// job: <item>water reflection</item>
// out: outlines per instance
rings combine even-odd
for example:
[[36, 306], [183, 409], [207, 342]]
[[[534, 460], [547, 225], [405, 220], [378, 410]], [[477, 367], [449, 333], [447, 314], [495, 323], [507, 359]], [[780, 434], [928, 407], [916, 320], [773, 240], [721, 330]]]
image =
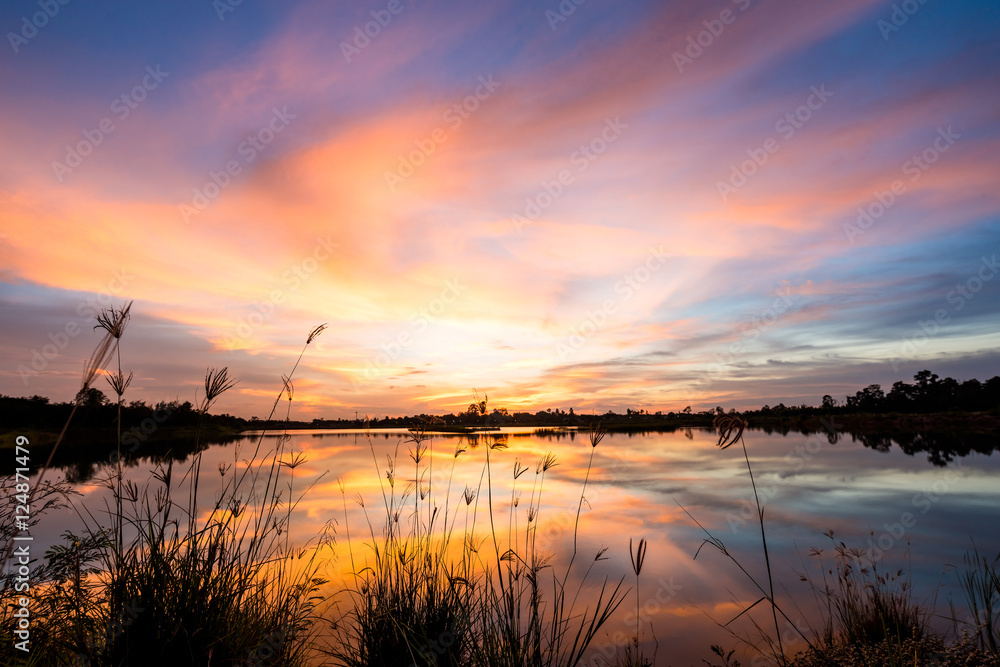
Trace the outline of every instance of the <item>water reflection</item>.
[[[740, 447], [719, 451], [714, 431], [694, 429], [649, 433], [611, 433], [593, 451], [587, 435], [571, 430], [508, 429], [469, 436], [436, 433], [429, 438], [426, 458], [419, 468], [410, 457], [405, 429], [367, 433], [359, 431], [292, 432], [283, 456], [299, 455], [305, 461], [293, 471], [296, 490], [319, 478], [293, 516], [291, 540], [305, 543], [332, 519], [338, 523], [338, 544], [327, 574], [344, 579], [371, 551], [366, 545], [381, 528], [387, 468], [391, 468], [400, 493], [411, 486], [407, 508], [420, 496], [440, 499], [440, 509], [454, 525], [467, 486], [485, 503], [489, 492], [501, 542], [527, 525], [528, 498], [537, 492], [537, 463], [550, 452], [560, 464], [548, 470], [538, 507], [537, 548], [552, 555], [554, 572], [572, 551], [576, 513], [582, 507], [578, 538], [582, 557], [591, 558], [606, 546], [607, 559], [594, 563], [593, 577], [615, 580], [630, 573], [629, 540], [647, 539], [648, 553], [638, 593], [639, 621], [646, 641], [655, 630], [661, 664], [699, 664], [712, 643], [736, 645], [721, 627], [760, 596], [744, 576], [719, 554], [705, 551], [693, 559], [705, 536], [679, 506], [690, 512], [759, 578], [764, 570], [753, 493]], [[815, 618], [815, 605], [799, 574], [816, 566], [807, 554], [810, 547], [825, 545], [828, 530], [851, 545], [872, 550], [885, 564], [911, 568], [921, 600], [936, 594], [943, 605], [950, 591], [944, 564], [960, 562], [971, 537], [989, 553], [1000, 549], [1000, 535], [992, 528], [1000, 494], [1000, 457], [991, 456], [996, 441], [959, 435], [750, 431], [744, 435], [766, 517], [767, 534], [778, 595], [803, 619]], [[252, 436], [233, 443], [202, 448], [202, 471], [214, 471], [218, 465], [238, 465], [255, 451], [259, 438]], [[598, 640], [624, 643], [636, 630], [636, 591], [632, 591]], [[89, 481], [95, 466], [92, 460], [71, 468], [89, 508], [102, 505], [105, 491]], [[147, 457], [127, 470], [127, 478], [146, 484], [151, 465]], [[222, 484], [219, 476], [203, 474], [205, 503], [211, 503]], [[490, 531], [489, 517], [481, 512], [468, 518], [469, 527], [483, 536]], [[266, 433], [260, 441], [263, 455], [272, 456], [280, 437]], [[166, 448], [177, 462], [191, 463], [195, 450]], [[53, 535], [69, 527], [69, 513], [48, 526]], [[580, 495], [591, 452], [595, 457], [582, 504]], [[745, 617], [733, 625], [741, 632], [752, 632], [751, 618]], [[486, 451], [491, 452], [489, 477], [484, 477]], [[907, 513], [915, 519], [899, 532]], [[517, 469], [530, 468], [516, 480]], [[146, 456], [163, 455], [151, 448]]]
[[[151, 440], [143, 444], [136, 456], [130, 456], [126, 448], [122, 448], [122, 457], [126, 467], [137, 467], [142, 470], [148, 470], [152, 461], [174, 462], [181, 464], [189, 460], [192, 456], [213, 446], [239, 442], [245, 439], [244, 435], [216, 435], [202, 438], [200, 442], [193, 435], [187, 438], [181, 438], [174, 440]], [[53, 455], [52, 467], [63, 472], [67, 481], [76, 484], [90, 482], [106, 466], [117, 459], [120, 450], [102, 445], [83, 445], [72, 447], [62, 447]], [[48, 457], [48, 451], [42, 448], [38, 448], [40, 460]]]
[[995, 433], [984, 432], [928, 429], [916, 430], [885, 429], [871, 428], [838, 430], [839, 427], [814, 431], [807, 428], [793, 429], [787, 426], [766, 426], [758, 429], [768, 435], [776, 433], [785, 436], [796, 432], [808, 436], [818, 433], [825, 434], [829, 443], [834, 444], [844, 437], [849, 437], [868, 448], [881, 452], [889, 452], [895, 446], [905, 453], [911, 456], [921, 453], [927, 453], [927, 460], [936, 466], [946, 466], [957, 457], [965, 457], [975, 453], [987, 456], [1000, 449], [1000, 440]]
[[895, 444], [905, 453], [911, 456], [920, 453], [926, 453], [928, 461], [937, 466], [945, 466], [954, 461], [955, 457], [966, 457], [974, 453], [990, 456], [1000, 445], [1000, 439], [996, 434], [943, 432], [939, 431], [909, 432], [870, 432], [852, 432], [850, 435], [866, 447], [882, 452], [889, 452]]

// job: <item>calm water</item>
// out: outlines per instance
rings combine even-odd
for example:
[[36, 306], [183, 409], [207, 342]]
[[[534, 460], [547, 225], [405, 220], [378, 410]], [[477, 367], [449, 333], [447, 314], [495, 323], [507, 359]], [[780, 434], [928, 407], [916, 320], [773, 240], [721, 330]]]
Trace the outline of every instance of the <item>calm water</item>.
[[[627, 575], [625, 584], [635, 586], [629, 559], [629, 538], [648, 540], [647, 561], [640, 580], [639, 603], [643, 637], [650, 638], [650, 623], [659, 644], [657, 665], [699, 665], [713, 642], [734, 648], [737, 642], [721, 627], [759, 597], [746, 577], [718, 551], [707, 546], [693, 559], [705, 535], [679, 506], [683, 506], [764, 582], [760, 534], [743, 450], [737, 445], [720, 452], [710, 431], [608, 435], [593, 451], [585, 434], [535, 435], [528, 429], [504, 429], [508, 449], [491, 451], [494, 515], [507, 531], [515, 462], [530, 468], [513, 487], [518, 530], [523, 530], [538, 459], [551, 451], [560, 464], [546, 472], [540, 516], [538, 547], [555, 555], [555, 570], [572, 549], [573, 525], [589, 458], [594, 454], [579, 530], [581, 572], [605, 546], [607, 559], [596, 564], [590, 580]], [[826, 435], [774, 434], [748, 430], [745, 437], [765, 515], [776, 590], [793, 620], [816, 618], [816, 605], [799, 573], [817, 571], [817, 559], [808, 555], [811, 547], [830, 547], [825, 531], [833, 530], [836, 540], [871, 551], [888, 567], [906, 566], [912, 573], [918, 599], [937, 600], [938, 610], [945, 614], [949, 595], [962, 602], [949, 564], [958, 564], [972, 540], [991, 555], [1000, 551], [997, 510], [1000, 505], [1000, 456], [973, 453], [936, 466], [925, 453], [907, 454], [894, 445], [887, 452], [867, 447], [847, 436], [832, 444]], [[415, 477], [405, 431], [374, 431], [370, 439], [361, 431], [294, 432], [285, 449], [303, 454], [307, 461], [293, 470], [282, 469], [282, 484], [292, 481], [296, 494], [319, 478], [293, 517], [292, 541], [306, 542], [330, 520], [338, 521], [338, 541], [330, 570], [340, 574], [350, 571], [350, 549], [357, 561], [364, 557], [365, 518], [354, 496], [360, 493], [377, 530], [380, 526], [387, 456], [396, 455], [397, 492]], [[421, 482], [442, 505], [454, 462], [449, 514], [453, 516], [465, 486], [478, 487], [485, 460], [485, 446], [472, 447], [459, 435], [434, 435]], [[257, 437], [233, 444], [211, 447], [203, 453], [202, 480], [206, 502], [213, 500], [220, 486], [219, 466], [252, 453]], [[635, 597], [634, 589], [599, 638], [622, 640], [635, 632]], [[36, 531], [42, 542], [75, 525], [74, 513], [48, 517]], [[104, 507], [106, 491], [91, 481], [78, 484], [92, 512]], [[127, 475], [138, 483], [148, 480], [149, 462], [141, 461]], [[488, 516], [481, 504], [477, 532], [488, 535]], [[731, 626], [742, 634], [754, 634], [746, 616]], [[763, 605], [751, 612], [763, 625], [771, 620]], [[265, 436], [263, 449], [274, 448], [278, 438]], [[350, 526], [354, 543], [348, 544], [345, 527]], [[346, 491], [346, 516], [340, 483]], [[457, 446], [468, 450], [454, 458]], [[180, 473], [190, 460], [174, 467]]]

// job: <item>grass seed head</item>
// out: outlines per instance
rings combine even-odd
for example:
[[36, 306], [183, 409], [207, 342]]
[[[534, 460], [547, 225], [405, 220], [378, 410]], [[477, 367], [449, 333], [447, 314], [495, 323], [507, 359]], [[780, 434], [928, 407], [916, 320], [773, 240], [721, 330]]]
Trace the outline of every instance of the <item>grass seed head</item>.
[[595, 448], [599, 444], [606, 434], [607, 432], [599, 422], [598, 425], [589, 431], [589, 437], [592, 448]]
[[125, 322], [128, 318], [132, 303], [130, 302], [120, 310], [113, 310], [114, 316], [109, 316], [105, 310], [98, 318], [98, 324], [95, 328], [102, 328], [108, 331], [84, 365], [81, 389], [77, 396], [78, 401], [83, 400], [88, 389], [102, 368], [110, 359], [118, 339], [124, 330]]
[[310, 344], [316, 337], [326, 329], [328, 325], [325, 323], [314, 328], [310, 333], [307, 339], [306, 345]]
[[719, 438], [717, 445], [720, 449], [724, 450], [736, 442], [740, 439], [748, 422], [742, 416], [735, 414], [717, 416], [714, 421], [715, 426], [719, 432]]
[[119, 308], [113, 308], [103, 309], [96, 319], [97, 323], [94, 327], [95, 330], [99, 328], [103, 329], [115, 339], [120, 339], [130, 318], [129, 312], [131, 306], [131, 302]]
[[214, 368], [207, 369], [204, 383], [205, 395], [201, 408], [201, 412], [207, 412], [209, 408], [218, 398], [222, 394], [236, 385], [237, 380], [233, 379], [228, 376], [228, 368], [224, 367], [218, 370]]
[[279, 461], [279, 465], [287, 467], [292, 470], [306, 462], [308, 460], [304, 453], [300, 452], [294, 452], [288, 459]]
[[645, 538], [640, 539], [638, 546], [633, 553], [633, 541], [630, 537], [630, 557], [633, 570], [637, 577], [639, 576], [645, 559], [647, 547], [647, 542]]
[[133, 378], [133, 373], [130, 371], [126, 377], [121, 370], [108, 374], [107, 379], [112, 388], [120, 400]]
[[536, 474], [545, 472], [558, 465], [557, 459], [552, 452], [548, 452], [545, 456], [541, 458], [536, 468]]

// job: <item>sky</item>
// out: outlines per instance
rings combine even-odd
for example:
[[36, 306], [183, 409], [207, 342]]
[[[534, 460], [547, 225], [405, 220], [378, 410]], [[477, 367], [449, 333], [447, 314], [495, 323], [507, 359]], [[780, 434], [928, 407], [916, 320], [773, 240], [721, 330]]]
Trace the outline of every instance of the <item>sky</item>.
[[477, 392], [509, 410], [575, 407], [577, 412], [816, 404], [827, 393], [839, 398], [873, 382], [888, 386], [925, 368], [963, 380], [1000, 375], [1000, 266], [1000, 85], [1000, 6], [984, 0], [845, 0], [834, 4], [746, 0], [663, 2], [577, 0], [467, 4], [415, 0], [255, 3], [233, 0], [145, 3], [16, 0], [0, 10], [0, 350], [0, 394], [70, 400], [80, 387], [82, 366], [101, 338], [93, 319], [102, 308], [134, 304], [120, 348], [122, 368], [135, 374], [124, 400], [199, 400], [205, 369], [226, 367], [240, 382], [214, 409], [245, 417], [266, 415], [314, 326], [327, 323], [294, 372], [294, 417], [306, 419], [461, 411]]

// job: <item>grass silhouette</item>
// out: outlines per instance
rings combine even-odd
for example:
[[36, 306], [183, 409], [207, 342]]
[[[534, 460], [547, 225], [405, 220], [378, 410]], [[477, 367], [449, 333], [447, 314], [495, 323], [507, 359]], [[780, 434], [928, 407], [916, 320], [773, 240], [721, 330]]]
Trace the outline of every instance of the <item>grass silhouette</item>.
[[[83, 527], [80, 534], [66, 531], [63, 543], [52, 548], [32, 573], [31, 651], [26, 654], [14, 649], [11, 599], [17, 596], [15, 577], [5, 572], [2, 584], [6, 620], [0, 658], [9, 665], [126, 665], [130, 664], [251, 665], [306, 665], [313, 643], [319, 587], [325, 582], [318, 574], [323, 549], [332, 543], [329, 533], [321, 533], [312, 544], [292, 549], [287, 539], [295, 497], [283, 498], [278, 489], [285, 439], [261, 456], [262, 433], [252, 457], [236, 469], [219, 469], [224, 482], [218, 497], [205, 510], [199, 494], [202, 456], [198, 454], [178, 481], [172, 462], [157, 465], [146, 483], [123, 481], [120, 458], [110, 466], [105, 482], [113, 501], [95, 515], [90, 508], [75, 503], [66, 484], [44, 483], [44, 471], [34, 486], [35, 498], [45, 503], [33, 516], [59, 505], [72, 505]], [[88, 367], [82, 388], [87, 389], [119, 339], [127, 306], [116, 317]], [[235, 383], [224, 369], [207, 371], [202, 413]], [[5, 543], [13, 545], [12, 517], [2, 516]]]
[[[412, 429], [406, 443], [415, 476], [400, 489], [398, 450], [381, 467], [370, 437], [368, 442], [379, 479], [383, 504], [381, 529], [376, 531], [363, 498], [357, 498], [367, 522], [370, 557], [362, 560], [351, 552], [354, 581], [347, 591], [348, 610], [338, 619], [339, 643], [329, 652], [339, 663], [353, 667], [372, 665], [506, 665], [571, 666], [580, 664], [590, 643], [624, 599], [623, 582], [602, 581], [596, 600], [579, 610], [579, 597], [595, 562], [604, 559], [604, 549], [598, 551], [575, 588], [567, 583], [576, 561], [579, 514], [574, 525], [574, 550], [560, 578], [536, 545], [545, 473], [558, 464], [550, 453], [537, 460], [523, 528], [518, 517], [518, 482], [531, 468], [515, 460], [511, 470], [508, 516], [499, 517], [492, 501], [497, 482], [494, 459], [507, 447], [507, 435], [471, 436], [455, 449], [443, 499], [428, 480], [432, 480], [433, 440], [421, 429]], [[452, 508], [451, 495], [456, 459], [470, 451], [483, 451], [483, 461], [476, 487], [466, 485]], [[480, 512], [485, 513], [482, 523], [490, 526], [489, 536], [475, 533]], [[604, 434], [598, 429], [591, 434], [592, 453]], [[592, 455], [577, 509], [582, 506]], [[507, 526], [506, 537], [496, 530], [505, 517]], [[351, 531], [344, 498], [344, 526]], [[487, 503], [479, 507], [484, 491]]]

